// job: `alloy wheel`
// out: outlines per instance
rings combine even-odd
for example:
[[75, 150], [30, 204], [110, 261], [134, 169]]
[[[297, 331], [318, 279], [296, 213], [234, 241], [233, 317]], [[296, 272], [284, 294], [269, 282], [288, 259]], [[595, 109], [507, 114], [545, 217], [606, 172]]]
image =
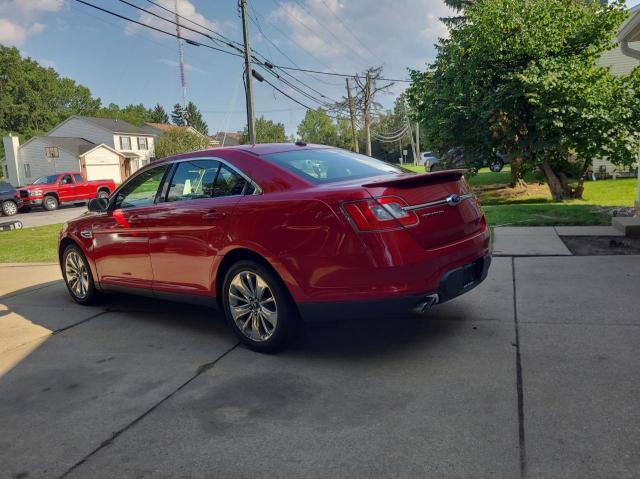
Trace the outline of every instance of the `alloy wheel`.
[[253, 271], [240, 271], [232, 280], [229, 286], [228, 295], [230, 311], [235, 324], [242, 334], [253, 341], [260, 342], [268, 340], [276, 330], [278, 318], [278, 312], [276, 300], [270, 287], [262, 277]]
[[85, 299], [89, 291], [89, 273], [85, 262], [78, 252], [72, 251], [67, 254], [65, 261], [65, 272], [66, 280], [73, 294], [79, 299]]
[[3, 210], [5, 214], [5, 215], [10, 216], [14, 215], [17, 213], [18, 209], [16, 204], [12, 201], [6, 201], [3, 205]]

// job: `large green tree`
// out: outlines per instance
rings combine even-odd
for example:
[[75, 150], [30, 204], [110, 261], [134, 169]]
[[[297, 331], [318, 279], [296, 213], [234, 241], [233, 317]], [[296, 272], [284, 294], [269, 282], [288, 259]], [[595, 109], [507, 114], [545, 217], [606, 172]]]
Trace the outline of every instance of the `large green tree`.
[[143, 104], [130, 104], [121, 108], [117, 104], [111, 103], [106, 107], [100, 108], [94, 116], [122, 120], [137, 126], [141, 126], [146, 122], [151, 120], [151, 110], [147, 109]]
[[157, 103], [156, 105], [149, 113], [148, 121], [155, 123], [163, 123], [165, 124], [169, 123], [169, 117], [165, 110], [163, 106]]
[[425, 128], [428, 143], [444, 153], [455, 147], [461, 148], [466, 162], [477, 167], [499, 151], [512, 157], [512, 184], [522, 169], [538, 169], [543, 172], [555, 200], [581, 196], [584, 174], [594, 158], [601, 156], [621, 164], [628, 164], [634, 161], [640, 127], [639, 101], [634, 92], [640, 87], [638, 73], [618, 78], [595, 62], [601, 53], [613, 46], [614, 33], [627, 14], [624, 3], [578, 2], [571, 0], [479, 0], [464, 7], [464, 21], [451, 25], [449, 38], [439, 42], [437, 59], [426, 72], [412, 72], [413, 82], [409, 90], [409, 99], [412, 109]]
[[318, 108], [315, 110], [307, 110], [305, 117], [298, 126], [298, 135], [303, 142], [337, 146], [338, 140], [338, 131], [337, 126], [323, 108]]
[[208, 125], [204, 120], [201, 113], [197, 107], [193, 102], [188, 102], [186, 109], [188, 116], [188, 122], [190, 126], [191, 126], [204, 135], [208, 135]]
[[182, 128], [174, 127], [163, 133], [156, 139], [155, 146], [155, 157], [162, 158], [182, 153], [203, 149], [208, 147], [208, 139]]
[[[256, 131], [256, 143], [281, 143], [286, 141], [286, 137], [284, 124], [280, 123], [276, 123], [271, 120], [264, 119], [264, 115], [256, 119], [255, 125]], [[246, 126], [240, 140], [241, 144], [248, 144], [249, 142], [248, 131]]]
[[23, 141], [37, 134], [46, 132], [62, 121], [75, 114], [88, 115], [95, 114], [100, 107], [100, 99], [94, 98], [88, 88], [77, 84], [71, 79], [63, 78], [52, 68], [45, 68], [30, 58], [22, 58], [17, 48], [10, 48], [0, 45], [0, 135], [10, 132], [19, 134]]

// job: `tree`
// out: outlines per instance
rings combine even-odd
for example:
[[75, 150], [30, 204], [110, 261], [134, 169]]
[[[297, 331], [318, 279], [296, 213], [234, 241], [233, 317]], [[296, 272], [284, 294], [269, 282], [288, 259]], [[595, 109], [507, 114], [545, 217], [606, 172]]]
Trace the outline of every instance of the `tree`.
[[562, 0], [478, 0], [464, 7], [465, 20], [450, 27], [450, 37], [439, 42], [437, 59], [426, 72], [411, 72], [412, 83], [408, 93], [412, 110], [425, 128], [426, 140], [442, 154], [455, 147], [463, 151], [464, 161], [477, 168], [498, 152], [509, 155], [512, 160], [512, 186], [517, 182], [519, 171], [537, 169], [542, 171], [555, 200], [581, 196], [584, 173], [595, 157], [603, 156], [619, 164], [631, 164], [637, 151], [640, 108], [633, 92], [640, 87], [638, 74], [615, 78], [607, 68], [598, 66], [596, 62], [602, 52], [612, 47], [614, 33], [626, 15], [624, 3], [578, 2]]
[[182, 106], [178, 103], [176, 103], [173, 108], [171, 115], [171, 120], [173, 124], [179, 126], [183, 126], [185, 125], [184, 114], [184, 110]]
[[[72, 115], [93, 115], [100, 107], [100, 99], [94, 98], [89, 89], [67, 78], [63, 78], [52, 68], [44, 68], [31, 58], [23, 58], [17, 49], [0, 45], [0, 137], [10, 132], [20, 135], [22, 141], [49, 130]], [[2, 145], [0, 145], [0, 156], [3, 156]]]
[[327, 114], [325, 110], [320, 107], [315, 110], [307, 110], [305, 117], [298, 126], [298, 135], [303, 142], [337, 146], [338, 142], [338, 134], [337, 125], [333, 123], [332, 118]]
[[155, 153], [156, 157], [161, 158], [187, 152], [204, 149], [208, 147], [208, 139], [182, 128], [175, 127], [164, 132], [156, 139], [155, 146]]
[[154, 123], [158, 123], [169, 124], [169, 118], [163, 106], [159, 104], [155, 104], [157, 105], [151, 110], [149, 114], [148, 121]]
[[95, 116], [105, 118], [117, 119], [122, 120], [137, 126], [142, 126], [145, 122], [150, 121], [151, 115], [151, 111], [142, 104], [130, 104], [122, 108], [112, 102], [106, 107], [101, 108], [96, 112]]
[[208, 125], [204, 120], [201, 113], [197, 107], [193, 102], [189, 102], [186, 107], [188, 124], [204, 135], [208, 135]]
[[[286, 141], [286, 137], [284, 124], [280, 123], [275, 123], [271, 120], [267, 120], [262, 116], [256, 119], [256, 143], [281, 143]], [[241, 144], [249, 144], [248, 131], [246, 126], [240, 139]]]

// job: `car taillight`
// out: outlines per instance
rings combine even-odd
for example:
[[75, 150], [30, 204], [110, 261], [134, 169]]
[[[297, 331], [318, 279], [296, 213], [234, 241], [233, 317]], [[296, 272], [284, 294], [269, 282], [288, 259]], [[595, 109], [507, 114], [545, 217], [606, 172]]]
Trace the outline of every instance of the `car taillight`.
[[396, 229], [403, 227], [409, 227], [418, 224], [419, 220], [418, 216], [413, 212], [408, 212], [403, 208], [408, 205], [401, 199], [397, 197], [381, 197], [374, 199], [368, 199], [344, 203], [342, 205], [345, 212], [348, 217], [353, 223], [358, 231], [380, 231]]

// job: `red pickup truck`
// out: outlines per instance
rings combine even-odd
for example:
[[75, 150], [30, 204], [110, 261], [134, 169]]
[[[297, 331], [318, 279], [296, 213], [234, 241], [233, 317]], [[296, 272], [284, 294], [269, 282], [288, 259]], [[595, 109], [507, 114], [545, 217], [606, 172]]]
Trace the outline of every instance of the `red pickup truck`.
[[60, 204], [85, 202], [96, 197], [107, 197], [117, 188], [113, 180], [98, 180], [88, 181], [78, 172], [63, 172], [38, 178], [30, 185], [18, 188], [19, 195], [23, 201], [25, 207], [41, 206], [46, 210], [51, 211], [57, 209]]

